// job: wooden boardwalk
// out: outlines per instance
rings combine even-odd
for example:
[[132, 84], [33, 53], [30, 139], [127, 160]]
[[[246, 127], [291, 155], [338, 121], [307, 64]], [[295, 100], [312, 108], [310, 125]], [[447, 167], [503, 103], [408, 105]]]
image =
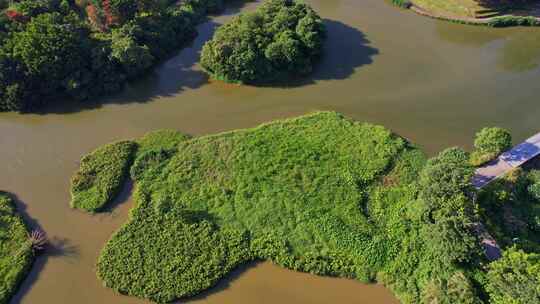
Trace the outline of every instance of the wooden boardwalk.
[[480, 189], [499, 177], [503, 176], [510, 171], [522, 165], [540, 154], [540, 133], [538, 133], [522, 143], [516, 146], [510, 150], [502, 154], [496, 159], [477, 169], [476, 170], [472, 180], [472, 183], [475, 188]]

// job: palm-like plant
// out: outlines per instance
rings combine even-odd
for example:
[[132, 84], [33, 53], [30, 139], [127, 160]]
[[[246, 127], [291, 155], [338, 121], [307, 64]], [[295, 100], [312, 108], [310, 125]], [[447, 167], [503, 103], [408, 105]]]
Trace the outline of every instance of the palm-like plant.
[[33, 230], [29, 235], [29, 239], [32, 249], [35, 253], [45, 250], [46, 246], [48, 243], [48, 241], [46, 233], [40, 230]]

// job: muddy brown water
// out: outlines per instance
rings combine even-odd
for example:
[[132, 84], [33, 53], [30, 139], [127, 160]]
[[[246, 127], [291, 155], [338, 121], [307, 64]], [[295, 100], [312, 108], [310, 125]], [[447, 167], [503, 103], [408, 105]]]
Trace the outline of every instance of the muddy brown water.
[[[382, 0], [307, 0], [325, 19], [329, 34], [325, 57], [311, 78], [287, 87], [271, 88], [244, 87], [209, 81], [196, 64], [201, 46], [211, 35], [216, 26], [238, 12], [240, 7], [230, 7], [227, 13], [199, 26], [200, 34], [191, 46], [163, 64], [148, 77], [131, 85], [120, 95], [109, 99], [102, 105], [71, 106], [62, 103], [39, 114], [23, 115], [12, 113], [0, 113], [0, 189], [16, 194], [20, 206], [31, 225], [46, 230], [55, 246], [47, 255], [40, 257], [12, 303], [112, 303], [148, 303], [142, 300], [118, 295], [101, 285], [95, 275], [95, 262], [104, 243], [125, 220], [131, 205], [128, 188], [110, 213], [92, 216], [69, 209], [69, 178], [77, 167], [80, 156], [102, 144], [120, 139], [137, 137], [149, 131], [161, 128], [174, 128], [193, 135], [197, 135], [253, 126], [273, 119], [293, 116], [316, 110], [335, 110], [355, 119], [382, 124], [415, 142], [431, 154], [445, 147], [457, 145], [469, 148], [475, 131], [481, 127], [496, 125], [509, 128], [518, 141], [538, 131], [540, 112], [538, 97], [540, 93], [540, 28], [493, 29], [453, 24], [427, 19], [393, 7]], [[319, 277], [283, 270], [266, 262], [239, 270], [217, 287], [191, 302], [200, 303], [398, 303], [389, 291], [380, 286], [361, 284], [353, 281]], [[257, 4], [249, 4], [240, 9], [252, 10]]]

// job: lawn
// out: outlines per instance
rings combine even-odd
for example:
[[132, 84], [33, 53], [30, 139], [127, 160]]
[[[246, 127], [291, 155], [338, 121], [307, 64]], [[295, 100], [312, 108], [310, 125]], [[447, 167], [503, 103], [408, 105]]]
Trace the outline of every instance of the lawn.
[[420, 243], [411, 210], [417, 194], [416, 180], [425, 160], [423, 153], [383, 127], [351, 121], [334, 112], [323, 112], [267, 124], [251, 129], [236, 131], [186, 140], [177, 134], [178, 144], [173, 150], [169, 143], [160, 148], [159, 140], [147, 139], [143, 142], [154, 143], [137, 157], [130, 171], [136, 183], [135, 198], [136, 204], [127, 223], [113, 235], [101, 253], [97, 266], [98, 275], [105, 285], [121, 293], [148, 299], [161, 303], [198, 294], [214, 285], [238, 265], [256, 259], [270, 260], [283, 267], [316, 274], [354, 278], [363, 281], [374, 281], [377, 276], [385, 275], [398, 294], [406, 299], [416, 299], [414, 280], [409, 278], [414, 269], [407, 269], [401, 264], [418, 265]]

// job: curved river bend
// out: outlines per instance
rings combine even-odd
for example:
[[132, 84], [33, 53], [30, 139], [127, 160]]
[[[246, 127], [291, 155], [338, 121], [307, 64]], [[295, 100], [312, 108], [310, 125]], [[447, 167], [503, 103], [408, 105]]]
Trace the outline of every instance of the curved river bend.
[[[118, 203], [111, 214], [91, 216], [69, 209], [69, 178], [76, 168], [81, 155], [102, 144], [120, 139], [137, 137], [153, 129], [172, 128], [196, 135], [253, 126], [273, 119], [297, 115], [316, 110], [336, 110], [356, 119], [385, 125], [423, 147], [430, 154], [450, 145], [470, 146], [474, 132], [482, 127], [495, 125], [508, 128], [518, 141], [538, 131], [540, 85], [540, 28], [495, 29], [458, 25], [424, 18], [396, 8], [381, 0], [307, 0], [325, 19], [329, 33], [326, 56], [311, 78], [288, 87], [274, 88], [242, 87], [209, 81], [196, 65], [201, 46], [211, 35], [216, 26], [241, 9], [232, 7], [226, 14], [200, 26], [200, 34], [191, 47], [164, 63], [151, 75], [126, 89], [123, 93], [101, 105], [88, 105], [84, 108], [62, 105], [47, 109], [44, 113], [28, 115], [0, 113], [0, 189], [16, 193], [28, 220], [48, 232], [56, 248], [40, 258], [12, 303], [76, 303], [83, 304], [108, 303], [115, 304], [148, 302], [119, 295], [106, 288], [96, 279], [94, 265], [100, 250], [110, 235], [126, 220], [130, 199]], [[237, 272], [230, 280], [191, 302], [198, 303], [398, 303], [388, 291], [380, 286], [367, 286], [351, 281], [318, 277], [295, 273], [262, 263]], [[252, 10], [257, 4], [249, 4], [241, 10]]]

